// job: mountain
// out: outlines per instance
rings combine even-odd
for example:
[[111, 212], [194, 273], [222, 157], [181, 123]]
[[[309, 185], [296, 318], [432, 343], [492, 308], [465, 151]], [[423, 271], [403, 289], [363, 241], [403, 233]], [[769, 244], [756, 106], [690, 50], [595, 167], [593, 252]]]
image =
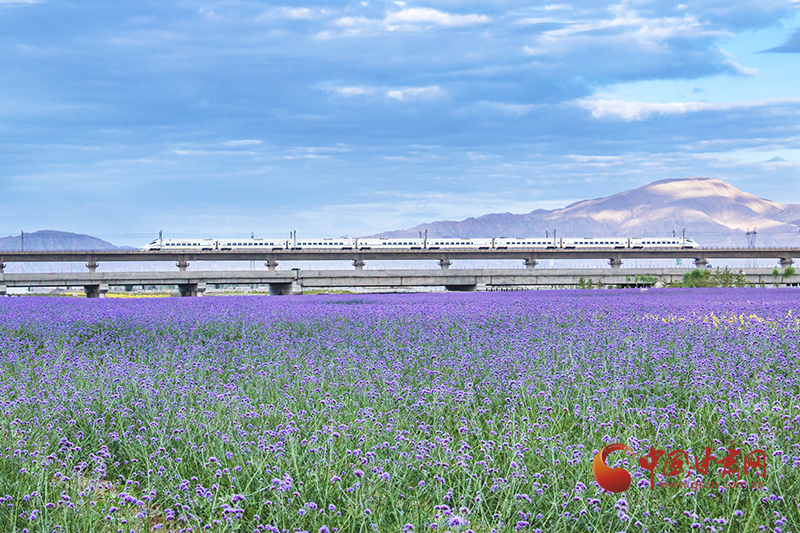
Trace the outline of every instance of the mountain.
[[671, 237], [674, 231], [679, 236], [685, 228], [687, 237], [691, 237], [703, 246], [747, 246], [746, 231], [757, 230], [757, 246], [800, 246], [800, 205], [784, 204], [760, 198], [742, 191], [719, 179], [706, 177], [694, 177], [657, 181], [639, 188], [602, 198], [581, 201], [557, 210], [536, 210], [526, 214], [498, 213], [469, 218], [461, 221], [443, 221], [424, 224], [407, 229], [381, 233], [375, 237], [414, 237], [427, 230], [429, 237], [495, 237], [508, 236], [521, 237], [544, 236], [555, 229], [559, 237], [588, 237], [611, 236], [636, 237]]
[[24, 251], [82, 251], [86, 250], [99, 251], [122, 250], [134, 250], [135, 248], [117, 246], [98, 238], [82, 234], [50, 230], [43, 230], [25, 234], [23, 240], [21, 235], [11, 236], [0, 238], [0, 251], [19, 251], [24, 247]]

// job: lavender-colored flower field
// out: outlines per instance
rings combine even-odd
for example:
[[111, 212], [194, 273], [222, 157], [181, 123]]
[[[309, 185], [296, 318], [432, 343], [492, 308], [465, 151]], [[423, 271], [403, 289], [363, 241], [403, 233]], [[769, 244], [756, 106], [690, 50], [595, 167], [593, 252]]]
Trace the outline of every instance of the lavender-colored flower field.
[[[32, 298], [0, 299], [0, 531], [306, 531], [310, 532], [671, 531], [800, 531], [800, 291], [773, 289], [670, 290], [163, 299], [126, 301]], [[707, 446], [722, 459], [732, 443], [745, 454], [760, 447], [767, 452], [767, 479], [749, 473], [742, 479], [764, 482], [764, 489], [650, 488], [650, 473], [637, 460], [653, 448], [687, 450], [693, 461]], [[593, 480], [591, 463], [598, 450], [612, 442], [629, 444], [636, 456], [616, 451], [608, 460], [633, 474], [633, 485], [623, 494], [605, 493]], [[688, 480], [725, 481], [722, 464], [713, 464], [706, 477], [692, 471]], [[653, 479], [665, 482], [662, 459]]]

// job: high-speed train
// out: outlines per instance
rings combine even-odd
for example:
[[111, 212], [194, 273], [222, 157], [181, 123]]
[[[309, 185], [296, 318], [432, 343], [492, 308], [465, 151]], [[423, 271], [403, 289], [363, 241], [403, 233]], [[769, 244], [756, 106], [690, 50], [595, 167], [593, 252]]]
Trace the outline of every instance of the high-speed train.
[[269, 251], [296, 250], [332, 251], [351, 250], [549, 250], [562, 249], [566, 250], [581, 249], [691, 249], [702, 248], [697, 242], [689, 238], [675, 237], [669, 238], [647, 237], [638, 238], [598, 237], [545, 239], [541, 238], [450, 238], [446, 237], [418, 238], [343, 238], [307, 239], [156, 239], [139, 249], [146, 251]]

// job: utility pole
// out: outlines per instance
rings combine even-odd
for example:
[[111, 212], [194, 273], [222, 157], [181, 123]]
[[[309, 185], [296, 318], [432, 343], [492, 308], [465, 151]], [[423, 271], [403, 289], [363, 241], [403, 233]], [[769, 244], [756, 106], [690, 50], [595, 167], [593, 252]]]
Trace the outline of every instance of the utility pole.
[[757, 232], [755, 226], [752, 231], [748, 231], [746, 232], [746, 236], [748, 247], [749, 248], [754, 248], [756, 247], [757, 237]]
[[[752, 249], [756, 248], [757, 238], [757, 232], [755, 226], [752, 231], [747, 231], [746, 236], [748, 248]], [[752, 259], [749, 263], [749, 268], [755, 268], [756, 264], [756, 260]]]

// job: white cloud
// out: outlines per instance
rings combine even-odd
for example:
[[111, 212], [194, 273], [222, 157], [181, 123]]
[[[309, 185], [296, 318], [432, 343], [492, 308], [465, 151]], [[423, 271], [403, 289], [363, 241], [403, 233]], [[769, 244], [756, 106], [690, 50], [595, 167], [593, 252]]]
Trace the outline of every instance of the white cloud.
[[548, 11], [559, 10], [570, 10], [573, 8], [567, 4], [553, 4], [544, 7], [544, 10]]
[[424, 87], [411, 87], [403, 88], [360, 86], [350, 86], [330, 84], [324, 84], [318, 87], [325, 91], [333, 93], [339, 96], [348, 97], [360, 97], [381, 95], [387, 98], [400, 101], [421, 100], [433, 98], [444, 94], [446, 92], [437, 85]]
[[466, 15], [452, 14], [428, 8], [409, 8], [397, 12], [389, 13], [384, 19], [383, 24], [389, 28], [392, 29], [405, 25], [436, 24], [444, 26], [460, 26], [478, 24], [484, 24], [491, 21], [490, 17], [484, 15], [470, 14]]
[[374, 88], [365, 86], [324, 86], [323, 90], [336, 93], [338, 95], [347, 97], [356, 96], [368, 96], [373, 94], [377, 91]]
[[281, 19], [302, 20], [310, 20], [320, 18], [330, 14], [330, 10], [322, 8], [294, 7], [274, 7], [260, 14], [255, 20], [265, 20], [272, 21]]
[[[664, 43], [676, 38], [685, 39], [710, 38], [722, 36], [723, 32], [709, 29], [694, 16], [647, 18], [627, 9], [624, 5], [616, 5], [609, 8], [612, 17], [593, 20], [584, 20], [568, 23], [565, 27], [544, 32], [538, 36], [534, 45], [525, 45], [522, 50], [529, 55], [559, 54], [577, 52], [584, 54], [587, 48], [594, 48], [612, 43], [617, 46], [632, 46], [646, 50], [655, 50], [664, 49]], [[742, 69], [749, 70], [744, 67], [738, 66]]]
[[526, 17], [528, 18], [523, 18], [515, 20], [514, 23], [520, 25], [532, 25], [555, 22], [552, 18], [546, 17]]
[[373, 23], [374, 21], [365, 17], [343, 17], [334, 21], [334, 24], [344, 27], [355, 27]]
[[590, 111], [594, 117], [599, 118], [621, 119], [627, 121], [633, 121], [644, 120], [655, 114], [664, 115], [680, 115], [688, 113], [707, 111], [725, 111], [729, 110], [773, 106], [800, 104], [800, 98], [794, 97], [781, 98], [748, 100], [725, 102], [648, 103], [637, 101], [605, 100], [599, 99], [586, 99], [575, 101], [578, 105]]
[[326, 30], [316, 34], [316, 39], [328, 39], [336, 37], [364, 35], [371, 35], [383, 31], [416, 31], [426, 27], [438, 26], [443, 27], [455, 27], [489, 23], [492, 19], [486, 15], [472, 14], [463, 15], [448, 13], [428, 8], [403, 8], [398, 11], [388, 12], [383, 19], [360, 16], [347, 16], [338, 18], [332, 22], [341, 29], [340, 33]]
[[223, 144], [227, 146], [237, 147], [238, 146], [246, 146], [259, 145], [263, 142], [260, 140], [244, 139], [246, 140], [235, 140], [225, 141]]
[[756, 69], [745, 67], [733, 61], [729, 60], [726, 60], [722, 62], [729, 66], [738, 74], [744, 76], [755, 76], [761, 73], [760, 72], [759, 69], [755, 68]]
[[314, 14], [311, 9], [303, 7], [299, 8], [294, 8], [284, 7], [280, 9], [284, 16], [291, 19], [310, 19], [314, 17]]
[[385, 94], [390, 98], [401, 101], [406, 100], [428, 98], [437, 96], [442, 94], [445, 92], [437, 85], [433, 86], [390, 90]]
[[517, 116], [524, 116], [526, 115], [537, 106], [534, 104], [517, 104], [485, 101], [476, 103], [474, 106], [471, 106], [472, 109], [487, 109], [508, 115]]
[[193, 155], [233, 155], [237, 156], [246, 155], [256, 155], [256, 152], [250, 151], [242, 151], [220, 150], [212, 150], [190, 149], [183, 149], [177, 150], [177, 149], [172, 151], [173, 153], [184, 156]]

